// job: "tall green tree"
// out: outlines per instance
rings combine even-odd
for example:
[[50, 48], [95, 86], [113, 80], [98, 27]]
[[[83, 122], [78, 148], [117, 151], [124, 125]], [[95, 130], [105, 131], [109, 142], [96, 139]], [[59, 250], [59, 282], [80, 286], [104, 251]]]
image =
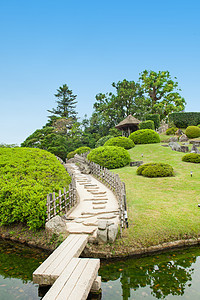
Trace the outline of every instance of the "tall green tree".
[[[63, 118], [69, 119], [70, 118], [74, 120], [76, 120], [76, 117], [77, 113], [75, 110], [77, 101], [76, 100], [77, 95], [73, 95], [73, 91], [68, 88], [67, 84], [64, 84], [64, 85], [58, 88], [56, 93], [55, 96], [57, 98], [56, 103], [57, 101], [57, 107], [47, 111], [57, 116]], [[52, 115], [50, 118], [53, 117]]]
[[[160, 71], [157, 73], [153, 71], [148, 71], [146, 70], [141, 73], [139, 78], [141, 86], [144, 92], [146, 100], [147, 105], [148, 103], [149, 113], [156, 113], [160, 114], [161, 119], [165, 119], [170, 113], [175, 112], [183, 111], [186, 103], [184, 98], [180, 96], [179, 91], [182, 91], [178, 87], [178, 82], [174, 81], [171, 77], [169, 71]], [[175, 80], [177, 79], [175, 76]]]

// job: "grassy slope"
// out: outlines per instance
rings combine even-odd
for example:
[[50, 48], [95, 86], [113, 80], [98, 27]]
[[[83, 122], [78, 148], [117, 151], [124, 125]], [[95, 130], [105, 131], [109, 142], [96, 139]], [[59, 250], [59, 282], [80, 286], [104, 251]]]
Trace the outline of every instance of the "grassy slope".
[[[151, 162], [163, 162], [171, 164], [176, 172], [175, 177], [161, 178], [147, 178], [136, 175], [136, 167], [127, 167], [115, 170], [126, 184], [129, 224], [129, 229], [124, 230], [124, 243], [130, 247], [136, 247], [156, 245], [160, 243], [191, 237], [195, 238], [200, 232], [200, 210], [197, 206], [200, 201], [199, 185], [200, 173], [200, 168], [198, 164], [185, 163], [181, 161], [183, 153], [172, 151], [171, 148], [161, 146], [161, 144], [153, 144], [149, 145], [138, 145], [130, 151], [132, 161], [138, 160], [142, 160], [146, 163]], [[190, 176], [190, 171], [193, 171], [193, 177]], [[143, 153], [143, 159], [141, 156]]]

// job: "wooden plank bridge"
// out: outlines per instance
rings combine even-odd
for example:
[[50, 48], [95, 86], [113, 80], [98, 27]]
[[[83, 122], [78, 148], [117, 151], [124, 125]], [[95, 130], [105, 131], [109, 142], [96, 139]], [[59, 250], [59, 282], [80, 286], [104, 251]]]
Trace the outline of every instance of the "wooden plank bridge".
[[68, 299], [72, 300], [79, 299], [85, 300], [93, 286], [97, 286], [100, 290], [100, 279], [98, 275], [98, 270], [100, 266], [100, 259], [78, 258], [88, 242], [88, 235], [84, 234], [70, 234], [66, 240], [34, 271], [33, 276], [33, 282], [38, 284], [41, 286], [48, 285], [52, 285], [52, 286], [43, 299], [46, 300], [55, 300]]

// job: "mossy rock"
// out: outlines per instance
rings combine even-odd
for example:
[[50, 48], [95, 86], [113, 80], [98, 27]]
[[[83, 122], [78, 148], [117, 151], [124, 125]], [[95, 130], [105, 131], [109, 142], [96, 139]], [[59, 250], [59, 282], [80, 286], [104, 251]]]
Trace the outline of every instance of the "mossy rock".
[[149, 164], [144, 164], [139, 167], [138, 167], [137, 171], [137, 175], [141, 175], [147, 177], [169, 177], [174, 176], [174, 172], [173, 168], [169, 164], [161, 163], [147, 163]]
[[104, 146], [115, 146], [122, 147], [126, 149], [130, 149], [134, 147], [135, 147], [135, 145], [133, 141], [129, 138], [125, 137], [114, 137], [110, 139], [105, 142]]
[[143, 130], [138, 130], [130, 134], [129, 138], [136, 144], [147, 144], [156, 143], [160, 143], [160, 137], [158, 133], [153, 130], [149, 129], [141, 129]]
[[194, 153], [187, 153], [189, 154], [185, 154], [182, 158], [182, 161], [187, 162], [196, 163], [200, 163], [200, 154]]
[[130, 155], [127, 150], [121, 147], [111, 146], [103, 146], [92, 150], [89, 154], [88, 153], [87, 159], [91, 161], [109, 169], [113, 169], [123, 167], [130, 163]]

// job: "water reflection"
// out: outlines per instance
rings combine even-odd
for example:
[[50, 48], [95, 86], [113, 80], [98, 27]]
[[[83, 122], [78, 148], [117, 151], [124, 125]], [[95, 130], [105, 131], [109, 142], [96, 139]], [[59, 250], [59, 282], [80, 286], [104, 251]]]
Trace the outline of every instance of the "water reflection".
[[20, 244], [6, 241], [0, 239], [0, 300], [24, 299], [29, 300], [34, 299], [41, 299], [38, 296], [38, 287], [32, 283], [32, 274], [35, 269], [39, 266], [41, 262], [45, 260], [48, 254], [37, 249], [26, 247]]
[[[185, 289], [191, 286], [192, 276], [194, 272], [194, 264], [200, 254], [199, 248], [191, 248], [193, 249], [183, 250], [155, 256], [116, 262], [115, 263], [103, 264], [101, 268], [100, 273], [103, 282], [108, 282], [106, 286], [103, 284], [105, 291], [103, 294], [103, 299], [109, 299], [105, 296], [109, 294], [108, 289], [112, 289], [113, 299], [121, 299], [125, 300], [132, 299], [139, 299], [138, 291], [147, 296], [150, 294], [152, 298], [163, 299], [170, 295], [173, 296], [180, 296], [184, 295]], [[115, 281], [115, 286], [117, 278], [120, 282], [122, 291], [120, 296], [119, 293], [119, 289], [113, 288], [111, 281]], [[134, 297], [134, 292], [138, 298], [130, 298]]]

